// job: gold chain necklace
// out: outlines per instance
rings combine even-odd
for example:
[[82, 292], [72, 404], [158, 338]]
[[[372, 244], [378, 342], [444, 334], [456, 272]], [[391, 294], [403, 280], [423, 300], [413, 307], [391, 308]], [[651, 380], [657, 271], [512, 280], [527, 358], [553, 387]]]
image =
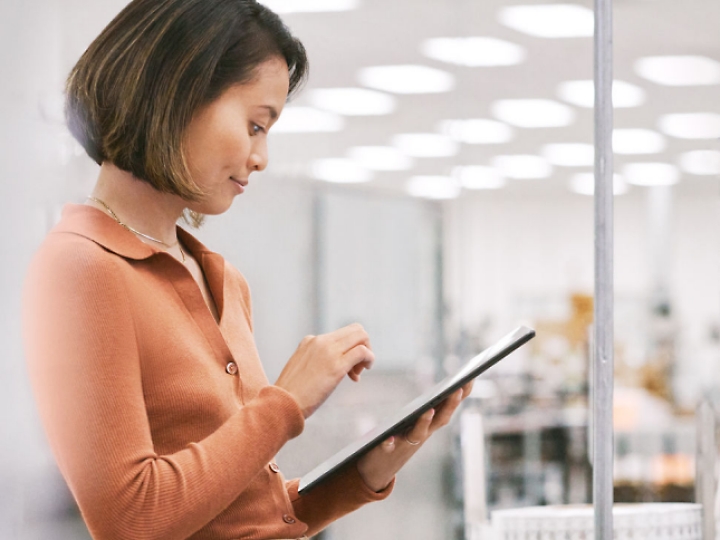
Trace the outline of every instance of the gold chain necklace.
[[169, 249], [176, 246], [179, 248], [182, 258], [182, 262], [186, 263], [186, 256], [182, 247], [178, 241], [173, 244], [169, 244], [137, 230], [122, 222], [112, 209], [103, 201], [93, 196], [89, 196], [86, 198], [103, 206], [111, 217], [120, 225], [129, 231], [141, 237], [161, 245]]

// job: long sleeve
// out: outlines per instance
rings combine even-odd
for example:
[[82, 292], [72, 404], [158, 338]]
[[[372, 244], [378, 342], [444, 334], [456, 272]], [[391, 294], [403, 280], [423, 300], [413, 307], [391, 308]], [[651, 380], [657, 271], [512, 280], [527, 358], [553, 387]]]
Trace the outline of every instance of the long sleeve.
[[[94, 539], [175, 540], [189, 537], [223, 512], [244, 490], [286, 442], [303, 430], [303, 418], [295, 399], [278, 387], [266, 386], [226, 418], [214, 432], [171, 453], [158, 453], [152, 437], [146, 391], [162, 373], [150, 372], [142, 365], [143, 342], [139, 337], [138, 319], [130, 292], [136, 285], [127, 281], [129, 261], [106, 253], [97, 245], [80, 238], [64, 241], [46, 242], [32, 265], [25, 284], [24, 334], [28, 366], [41, 417], [58, 464], [75, 497]], [[184, 387], [166, 387], [168, 401], [183, 393], [192, 396], [194, 386], [204, 381], [184, 379]], [[169, 362], [165, 369], [170, 373], [175, 367]], [[158, 332], [167, 330], [159, 324]]]

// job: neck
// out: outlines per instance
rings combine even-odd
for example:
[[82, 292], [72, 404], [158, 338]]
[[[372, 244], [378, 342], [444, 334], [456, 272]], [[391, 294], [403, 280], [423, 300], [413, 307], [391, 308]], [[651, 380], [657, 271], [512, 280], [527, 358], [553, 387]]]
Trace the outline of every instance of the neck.
[[[176, 195], [159, 192], [149, 184], [134, 177], [131, 173], [122, 170], [108, 162], [104, 162], [101, 167], [97, 182], [91, 195], [107, 204], [122, 222], [136, 230], [170, 245], [177, 243], [176, 223], [186, 205], [184, 200]], [[89, 202], [94, 206], [106, 212], [105, 208], [95, 202]]]

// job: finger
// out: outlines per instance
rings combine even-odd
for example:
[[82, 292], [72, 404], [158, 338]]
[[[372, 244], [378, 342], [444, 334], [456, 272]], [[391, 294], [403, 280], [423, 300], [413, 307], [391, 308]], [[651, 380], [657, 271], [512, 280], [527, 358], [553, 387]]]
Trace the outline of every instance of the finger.
[[396, 437], [392, 436], [387, 439], [381, 444], [381, 447], [383, 451], [389, 454], [393, 452], [395, 448], [395, 438]]
[[452, 394], [438, 406], [438, 412], [432, 424], [432, 432], [443, 426], [448, 424], [452, 416], [463, 399], [464, 393], [463, 387]]
[[424, 442], [430, 434], [430, 426], [436, 413], [435, 409], [431, 409], [422, 414], [412, 428], [406, 433], [405, 437], [406, 441], [412, 441], [407, 444]]
[[332, 335], [336, 342], [342, 353], [345, 353], [357, 346], [362, 344], [368, 348], [370, 348], [370, 342], [368, 334], [362, 326], [358, 323], [353, 323], [334, 332]]
[[467, 398], [471, 394], [474, 384], [474, 379], [472, 380], [462, 387], [463, 393], [463, 399]]
[[357, 345], [342, 356], [348, 373], [352, 371], [359, 375], [360, 372], [364, 369], [371, 369], [375, 359], [374, 353], [369, 349], [363, 345]]

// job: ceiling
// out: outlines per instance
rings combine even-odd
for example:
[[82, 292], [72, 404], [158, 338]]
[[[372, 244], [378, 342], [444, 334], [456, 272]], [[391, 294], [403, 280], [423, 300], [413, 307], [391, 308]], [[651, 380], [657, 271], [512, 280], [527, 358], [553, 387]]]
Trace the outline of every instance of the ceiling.
[[[344, 157], [349, 148], [360, 145], [388, 145], [395, 133], [438, 132], [438, 123], [447, 119], [478, 118], [493, 119], [491, 103], [499, 99], [542, 98], [561, 102], [557, 88], [562, 81], [593, 78], [593, 38], [589, 37], [550, 39], [531, 36], [498, 23], [497, 14], [505, 5], [551, 3], [522, 0], [359, 0], [359, 8], [350, 11], [317, 13], [289, 13], [281, 16], [307, 48], [312, 66], [307, 88], [287, 106], [309, 106], [309, 91], [316, 88], [361, 87], [356, 74], [360, 68], [379, 65], [418, 64], [450, 72], [456, 79], [454, 90], [435, 94], [396, 95], [397, 107], [392, 114], [381, 116], [347, 117], [343, 131], [332, 133], [270, 133], [271, 164], [266, 173], [312, 181], [308, 166], [313, 159]], [[657, 131], [660, 116], [667, 113], [720, 112], [720, 85], [689, 87], [663, 86], [639, 77], [632, 66], [639, 57], [665, 55], [700, 55], [720, 61], [720, 2], [716, 0], [614, 0], [614, 77], [641, 87], [646, 93], [646, 100], [640, 107], [616, 109], [614, 118], [615, 128], [643, 128]], [[593, 110], [570, 105], [576, 111], [575, 122], [562, 128], [515, 128], [515, 137], [508, 143], [488, 145], [461, 144], [458, 155], [442, 158], [417, 158], [411, 170], [396, 172], [377, 172], [369, 183], [350, 185], [346, 188], [404, 194], [408, 178], [415, 175], [448, 175], [456, 165], [489, 165], [497, 154], [538, 154], [547, 143], [593, 143]], [[523, 63], [514, 66], [468, 67], [448, 64], [423, 56], [420, 46], [425, 38], [482, 36], [497, 38], [520, 45], [528, 52]], [[510, 193], [579, 197], [567, 188], [570, 177], [576, 173], [592, 171], [592, 167], [555, 167], [550, 178], [534, 180], [509, 179], [503, 190]], [[615, 155], [615, 169], [620, 172], [625, 163], [649, 161], [677, 164], [682, 152], [701, 149], [720, 150], [718, 139], [686, 140], [666, 136], [666, 150], [652, 155], [637, 156]], [[694, 197], [718, 196], [718, 175], [702, 176], [683, 173], [675, 192]], [[593, 9], [588, 0], [566, 0], [571, 3]], [[627, 196], [642, 193], [645, 187], [632, 186]]]

